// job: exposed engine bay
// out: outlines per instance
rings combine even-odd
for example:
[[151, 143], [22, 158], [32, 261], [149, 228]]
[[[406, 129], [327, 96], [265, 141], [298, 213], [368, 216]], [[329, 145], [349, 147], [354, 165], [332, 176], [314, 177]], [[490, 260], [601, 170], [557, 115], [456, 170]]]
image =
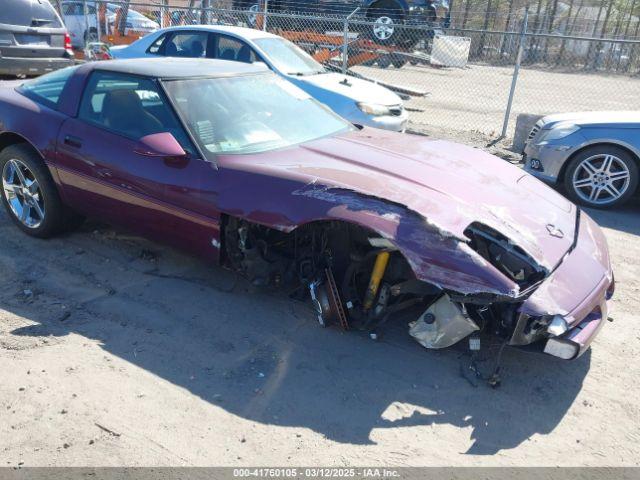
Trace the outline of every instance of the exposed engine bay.
[[[318, 323], [323, 327], [333, 324], [342, 328], [366, 331], [373, 339], [377, 339], [384, 324], [401, 312], [412, 314], [408, 332], [425, 348], [436, 349], [448, 347], [468, 337], [470, 350], [479, 350], [481, 333], [490, 334], [506, 344], [525, 345], [545, 336], [552, 318], [529, 317], [517, 311], [522, 299], [497, 300], [481, 295], [465, 295], [418, 280], [407, 261], [391, 242], [362, 227], [337, 221], [320, 222], [307, 225], [288, 233], [229, 217], [224, 230], [223, 244], [227, 264], [255, 285], [280, 287], [299, 299], [311, 298]], [[469, 246], [525, 289], [534, 287], [548, 273], [537, 265], [523, 252], [497, 233], [479, 224], [469, 227]]]

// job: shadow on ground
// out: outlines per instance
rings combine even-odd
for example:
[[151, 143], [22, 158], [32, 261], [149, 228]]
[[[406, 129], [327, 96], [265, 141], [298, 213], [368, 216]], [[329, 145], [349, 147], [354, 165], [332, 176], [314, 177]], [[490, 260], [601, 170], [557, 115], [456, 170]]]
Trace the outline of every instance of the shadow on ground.
[[606, 210], [586, 209], [587, 213], [602, 227], [609, 228], [639, 236], [640, 236], [640, 197], [636, 197], [627, 204], [622, 207], [612, 210]]
[[[99, 341], [103, 349], [240, 417], [265, 424], [305, 427], [336, 441], [361, 445], [375, 443], [375, 430], [428, 425], [449, 425], [469, 429], [473, 444], [459, 448], [469, 454], [488, 455], [517, 446], [536, 434], [548, 434], [558, 425], [580, 391], [590, 365], [590, 352], [571, 364], [543, 356], [512, 350], [504, 353], [502, 386], [494, 391], [481, 381], [475, 387], [461, 372], [467, 372], [467, 357], [461, 350], [427, 351], [408, 337], [403, 321], [392, 325], [379, 343], [359, 333], [344, 333], [335, 328], [320, 329], [307, 306], [277, 294], [247, 292], [247, 286], [222, 269], [211, 268], [171, 250], [136, 239], [123, 240], [117, 235], [96, 234], [92, 225], [71, 236], [46, 242], [28, 238], [16, 231], [3, 213], [0, 219], [0, 275], [9, 287], [0, 298], [3, 308], [36, 323], [11, 331], [14, 336], [42, 337], [75, 334]], [[24, 303], [14, 292], [26, 284], [38, 292], [32, 303]], [[154, 265], [145, 266], [139, 252], [153, 249], [158, 258]], [[53, 299], [64, 299], [72, 315], [60, 315]], [[488, 361], [480, 366], [488, 373], [491, 367]]]

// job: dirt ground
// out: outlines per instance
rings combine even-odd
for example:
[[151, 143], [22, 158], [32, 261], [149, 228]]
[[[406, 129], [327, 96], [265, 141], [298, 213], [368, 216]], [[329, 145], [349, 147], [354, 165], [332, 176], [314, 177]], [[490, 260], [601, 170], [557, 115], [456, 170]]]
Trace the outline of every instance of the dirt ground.
[[592, 350], [573, 363], [516, 351], [506, 351], [502, 387], [494, 391], [479, 381], [475, 387], [461, 373], [468, 363], [462, 350], [427, 351], [411, 340], [399, 322], [377, 344], [361, 334], [318, 328], [307, 306], [273, 293], [256, 292], [225, 271], [156, 244], [92, 223], [65, 237], [44, 242], [24, 236], [10, 222], [4, 211], [0, 215], [0, 416], [0, 461], [7, 466], [90, 465], [549, 465], [638, 465], [640, 450], [639, 370], [640, 338], [637, 313], [640, 308], [640, 208], [636, 206], [614, 213], [591, 212], [607, 232], [618, 282], [612, 323], [605, 325]]
[[[640, 202], [616, 212], [589, 212], [604, 227], [610, 245], [617, 282], [612, 322], [605, 325], [590, 351], [574, 363], [508, 349], [504, 355], [502, 386], [495, 390], [469, 376], [467, 354], [461, 349], [428, 352], [411, 339], [402, 320], [392, 324], [378, 343], [363, 334], [318, 327], [308, 306], [276, 293], [256, 291], [226, 271], [157, 244], [90, 222], [74, 233], [47, 241], [27, 237], [12, 225], [3, 209], [0, 217], [0, 466], [348, 465], [431, 466], [512, 465], [634, 466], [640, 464], [640, 366], [640, 327]], [[487, 373], [492, 365], [487, 360], [479, 365]]]
[[46, 466], [217, 465], [512, 465], [637, 465], [640, 459], [639, 358], [640, 263], [640, 205], [613, 213], [591, 212], [606, 229], [618, 284], [612, 322], [605, 325], [591, 350], [574, 363], [508, 349], [505, 355], [502, 386], [494, 391], [479, 380], [475, 387], [461, 374], [468, 361], [462, 350], [426, 351], [409, 337], [400, 321], [377, 343], [362, 334], [319, 328], [307, 306], [275, 293], [254, 292], [230, 273], [150, 242], [90, 222], [73, 234], [48, 241], [32, 239], [17, 231], [3, 211], [0, 215], [0, 457], [2, 465]]
[[[487, 138], [498, 137], [502, 128], [513, 72], [513, 66], [470, 65], [465, 68], [436, 68], [429, 66], [407, 64], [401, 68], [355, 67], [355, 71], [373, 79], [426, 92], [426, 97], [414, 97], [405, 104], [410, 111], [411, 128], [449, 137], [481, 136]], [[512, 136], [517, 116], [522, 113], [546, 115], [552, 113], [591, 110], [640, 110], [640, 80], [636, 77], [582, 73], [567, 73], [522, 67], [516, 89], [508, 134]]]

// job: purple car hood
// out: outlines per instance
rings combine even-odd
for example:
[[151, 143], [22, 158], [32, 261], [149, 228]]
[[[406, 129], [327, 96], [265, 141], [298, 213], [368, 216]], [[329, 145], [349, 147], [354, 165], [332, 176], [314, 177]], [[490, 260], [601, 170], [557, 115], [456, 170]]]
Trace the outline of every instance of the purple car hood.
[[573, 242], [576, 219], [576, 207], [543, 183], [507, 162], [477, 149], [442, 140], [432, 140], [424, 137], [367, 129], [307, 143], [293, 148], [245, 157], [244, 161], [268, 175], [292, 179], [306, 184], [296, 194], [320, 195], [323, 189], [337, 188], [350, 190], [405, 206], [423, 217], [444, 236], [455, 237], [466, 242], [464, 231], [473, 221], [485, 224], [500, 232], [524, 250], [542, 266], [551, 269], [559, 263]]

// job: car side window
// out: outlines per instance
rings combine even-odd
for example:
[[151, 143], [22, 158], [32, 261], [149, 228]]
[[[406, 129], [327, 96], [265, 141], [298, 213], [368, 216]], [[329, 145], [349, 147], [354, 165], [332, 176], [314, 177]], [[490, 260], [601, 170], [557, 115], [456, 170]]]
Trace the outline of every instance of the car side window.
[[74, 66], [52, 72], [25, 83], [18, 88], [18, 92], [29, 98], [50, 108], [57, 109], [61, 93], [69, 79], [78, 67]]
[[157, 55], [159, 54], [163, 44], [169, 35], [167, 32], [156, 39], [147, 50], [147, 53], [151, 54], [155, 54]]
[[194, 153], [194, 149], [189, 138], [169, 105], [161, 94], [155, 82], [149, 79], [130, 75], [99, 71], [92, 73], [82, 98], [79, 115], [80, 119], [128, 138], [137, 140], [147, 135], [164, 132], [171, 132], [187, 152]]
[[207, 32], [187, 31], [174, 33], [164, 48], [164, 55], [172, 57], [203, 58], [207, 56], [207, 51], [209, 34]]
[[254, 51], [249, 45], [237, 39], [223, 35], [218, 35], [218, 39], [216, 47], [216, 53], [215, 58], [226, 60], [237, 61], [245, 63], [252, 63], [259, 60], [259, 59]]

